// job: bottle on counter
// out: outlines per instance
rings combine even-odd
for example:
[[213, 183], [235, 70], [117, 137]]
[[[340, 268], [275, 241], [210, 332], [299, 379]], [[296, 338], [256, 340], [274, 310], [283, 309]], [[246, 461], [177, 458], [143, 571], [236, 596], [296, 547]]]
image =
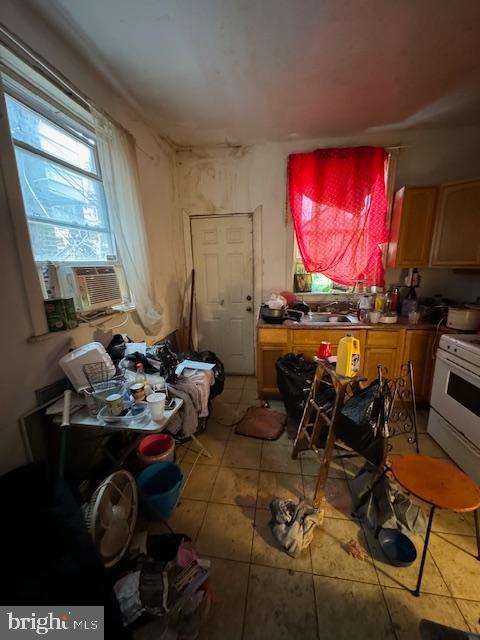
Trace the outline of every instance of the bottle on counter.
[[394, 287], [390, 297], [390, 311], [393, 313], [398, 313], [399, 304], [400, 298], [400, 291], [399, 287]]
[[145, 385], [146, 381], [146, 376], [144, 372], [144, 367], [142, 363], [138, 363], [136, 366], [136, 372], [135, 383], [137, 384], [141, 384]]

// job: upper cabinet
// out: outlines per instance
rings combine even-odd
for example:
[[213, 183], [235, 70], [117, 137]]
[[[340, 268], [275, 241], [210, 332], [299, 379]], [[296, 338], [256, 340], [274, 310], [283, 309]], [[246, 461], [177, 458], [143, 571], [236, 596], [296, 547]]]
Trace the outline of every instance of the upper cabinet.
[[387, 265], [389, 268], [400, 267], [404, 268], [428, 266], [435, 218], [435, 209], [438, 191], [438, 187], [404, 187], [395, 194], [388, 251]]
[[387, 262], [389, 268], [399, 267], [404, 268], [427, 266], [449, 268], [480, 268], [480, 180], [471, 180], [439, 186], [425, 187], [404, 187], [395, 194], [390, 233]]
[[431, 258], [431, 266], [450, 268], [454, 267], [467, 268], [480, 266], [480, 180], [476, 180], [440, 186]]

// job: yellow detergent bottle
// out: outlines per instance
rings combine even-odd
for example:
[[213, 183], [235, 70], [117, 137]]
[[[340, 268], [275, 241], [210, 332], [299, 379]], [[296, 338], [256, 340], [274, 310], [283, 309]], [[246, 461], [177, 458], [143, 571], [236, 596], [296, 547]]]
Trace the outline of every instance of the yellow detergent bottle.
[[354, 377], [360, 372], [360, 344], [358, 339], [348, 334], [340, 340], [338, 345], [336, 370], [338, 374], [347, 377]]

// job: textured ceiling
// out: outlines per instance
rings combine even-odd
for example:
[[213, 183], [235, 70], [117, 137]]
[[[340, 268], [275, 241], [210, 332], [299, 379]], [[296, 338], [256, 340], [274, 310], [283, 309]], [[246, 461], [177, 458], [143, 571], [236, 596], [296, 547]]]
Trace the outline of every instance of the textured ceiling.
[[67, 37], [106, 75], [122, 86], [157, 130], [180, 143], [252, 142], [349, 135], [384, 130], [480, 123], [480, 0], [31, 0], [37, 11]]

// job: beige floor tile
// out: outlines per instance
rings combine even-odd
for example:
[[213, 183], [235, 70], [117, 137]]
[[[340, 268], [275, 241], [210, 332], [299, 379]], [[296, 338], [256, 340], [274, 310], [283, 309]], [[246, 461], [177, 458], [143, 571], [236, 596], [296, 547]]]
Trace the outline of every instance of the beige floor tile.
[[242, 395], [242, 388], [225, 388], [219, 398], [223, 403], [239, 403]]
[[[320, 575], [359, 581], [378, 585], [378, 580], [373, 561], [365, 539], [362, 527], [356, 521], [331, 518], [325, 518], [323, 524], [315, 530], [313, 541], [310, 548], [312, 560], [313, 573]], [[365, 560], [356, 559], [346, 551], [346, 546], [352, 539], [358, 542], [365, 550], [367, 556]]]
[[224, 390], [227, 389], [243, 389], [245, 381], [245, 377], [243, 376], [226, 376], [224, 386]]
[[193, 464], [182, 462], [181, 466], [184, 476], [186, 484], [185, 488], [182, 494], [183, 498], [202, 500], [209, 500], [215, 481], [218, 470], [218, 467], [197, 464], [192, 470]]
[[300, 461], [292, 459], [292, 448], [289, 446], [276, 446], [269, 443], [264, 443], [262, 448], [261, 465], [261, 469], [265, 471], [279, 472], [297, 474], [301, 474], [301, 468]]
[[456, 602], [466, 621], [472, 632], [480, 635], [480, 602], [468, 601], [466, 600], [456, 599]]
[[[299, 458], [301, 462], [302, 474], [305, 475], [318, 475], [318, 473], [322, 459], [320, 453], [319, 457], [315, 452], [310, 450], [311, 451], [305, 451], [299, 454]], [[337, 459], [332, 459], [329, 470], [329, 477], [336, 478], [345, 479], [346, 475], [341, 460]]]
[[418, 437], [419, 437], [419, 446], [420, 454], [435, 457], [450, 459], [448, 455], [433, 439], [429, 434], [425, 433], [420, 433]]
[[258, 393], [256, 388], [251, 388], [245, 387], [242, 391], [241, 397], [239, 402], [243, 404], [256, 404], [259, 398]]
[[476, 537], [433, 533], [430, 538], [429, 549], [442, 575], [454, 597], [463, 599], [480, 601], [480, 563], [477, 557]]
[[380, 586], [375, 585], [314, 575], [314, 580], [319, 632], [320, 638], [336, 640], [395, 640], [392, 625]]
[[293, 440], [290, 439], [286, 430], [284, 430], [279, 437], [275, 440], [264, 441], [271, 445], [291, 447], [290, 448], [290, 450], [293, 450]]
[[421, 640], [422, 636], [420, 632], [420, 620], [425, 619], [458, 629], [468, 630], [465, 620], [457, 607], [453, 598], [423, 593], [418, 597], [413, 596], [410, 592], [402, 589], [384, 588], [387, 604], [393, 623], [397, 640]]
[[239, 418], [238, 403], [224, 402], [221, 400], [222, 396], [214, 400], [210, 418], [226, 426], [233, 426]]
[[251, 507], [255, 507], [256, 503], [259, 472], [255, 470], [243, 469], [238, 469], [226, 467], [222, 467], [219, 471], [210, 501], [220, 503]]
[[171, 528], [177, 533], [185, 533], [193, 539], [195, 539], [202, 524], [207, 506], [207, 502], [182, 498], [179, 503], [173, 515], [169, 518], [168, 523]]
[[259, 480], [257, 502], [257, 508], [268, 509], [271, 502], [274, 498], [298, 500], [303, 498], [303, 486], [302, 477], [298, 474], [291, 474], [261, 471]]
[[309, 549], [304, 550], [299, 557], [294, 558], [287, 554], [285, 550], [276, 539], [273, 534], [269, 525], [271, 518], [271, 510], [257, 509], [255, 516], [255, 526], [251, 561], [256, 564], [307, 572], [311, 572], [311, 565]]
[[196, 442], [192, 441], [188, 443], [188, 450], [182, 461], [184, 463], [193, 463], [198, 456], [198, 463], [200, 465], [219, 466], [221, 462], [226, 447], [227, 441], [222, 439], [218, 439], [207, 433], [199, 435], [198, 439], [211, 455], [211, 458], [203, 454], [199, 457], [199, 448]]
[[432, 531], [440, 533], [447, 533], [463, 535], [475, 535], [475, 526], [473, 513], [456, 513], [438, 509], [435, 513], [432, 527]]
[[[347, 481], [342, 479], [330, 478], [326, 482], [325, 493], [326, 500], [325, 507], [325, 515], [328, 517], [351, 519], [352, 505], [352, 499]], [[304, 484], [305, 496], [308, 501], [313, 501], [314, 492], [317, 480], [317, 476], [303, 476]]]
[[417, 410], [417, 432], [420, 433], [426, 433], [427, 431], [428, 418], [429, 414], [429, 410], [423, 409], [419, 409], [421, 410]]
[[216, 558], [211, 558], [211, 567], [209, 579], [209, 587], [213, 594], [213, 601], [208, 621], [201, 631], [199, 640], [241, 640], [242, 635], [245, 603], [247, 592], [249, 569], [249, 564]]
[[[418, 433], [419, 449], [420, 455], [425, 455], [433, 457], [444, 458], [449, 459], [448, 455], [443, 450], [427, 433]], [[391, 438], [390, 442], [392, 445], [391, 453], [406, 455], [416, 453], [416, 449], [414, 444], [408, 442], [408, 436], [403, 434]]]
[[205, 434], [210, 437], [219, 440], [227, 441], [230, 437], [233, 431], [233, 426], [227, 426], [219, 422], [214, 419], [209, 419], [207, 425]]
[[251, 554], [253, 531], [254, 509], [229, 505], [209, 503], [204, 521], [197, 539], [197, 547], [200, 554], [240, 561], [249, 561]]
[[184, 457], [188, 451], [188, 447], [189, 443], [185, 443], [187, 444], [180, 444], [175, 446], [175, 463], [180, 464], [184, 458]]
[[255, 390], [257, 389], [257, 378], [254, 376], [246, 376], [245, 379], [244, 389], [248, 389]]
[[[366, 531], [366, 538], [376, 566], [379, 581], [381, 585], [389, 587], [402, 588], [409, 590], [413, 590], [416, 586], [423, 547], [423, 539], [421, 536], [410, 534], [408, 536], [415, 546], [417, 553], [417, 557], [414, 563], [407, 567], [398, 567], [391, 565], [383, 553], [378, 541], [370, 531]], [[430, 553], [427, 556], [422, 582], [422, 592], [440, 595], [449, 595], [448, 589]]]
[[317, 640], [317, 630], [312, 579], [311, 575], [305, 573], [289, 571], [281, 569], [251, 565], [245, 624], [244, 640]]
[[261, 450], [262, 446], [261, 442], [240, 436], [232, 435], [227, 445], [222, 462], [222, 466], [251, 469], [260, 469]]

